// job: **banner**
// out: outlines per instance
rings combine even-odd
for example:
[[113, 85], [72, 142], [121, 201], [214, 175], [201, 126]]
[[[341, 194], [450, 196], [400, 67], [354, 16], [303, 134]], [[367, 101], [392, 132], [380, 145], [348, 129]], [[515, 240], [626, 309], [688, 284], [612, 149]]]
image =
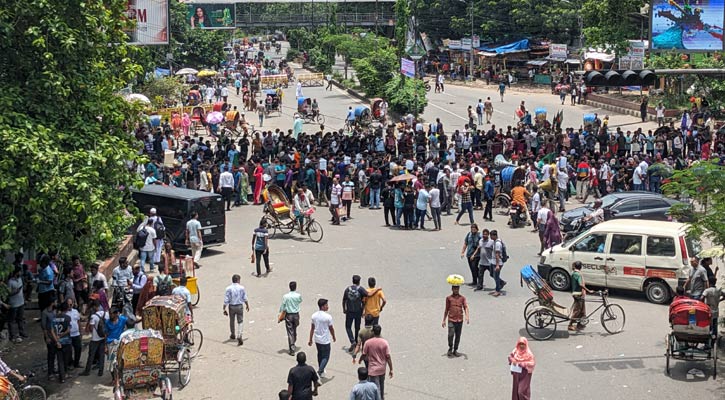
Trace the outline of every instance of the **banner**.
[[551, 43], [549, 46], [549, 57], [553, 59], [566, 60], [568, 53], [568, 49], [566, 44], [558, 44]]
[[472, 39], [470, 38], [462, 38], [461, 41], [461, 49], [466, 50], [471, 50]]
[[403, 58], [401, 58], [401, 70], [400, 70], [403, 75], [409, 77], [415, 77], [415, 63], [414, 61]]
[[480, 37], [477, 35], [473, 35], [472, 40], [472, 45], [474, 49], [476, 49], [480, 47]]
[[168, 0], [128, 0], [126, 12], [127, 18], [136, 21], [135, 27], [127, 31], [128, 39], [128, 43], [134, 45], [165, 45], [169, 43], [169, 9]]
[[222, 4], [200, 3], [189, 3], [188, 6], [187, 18], [192, 28], [207, 29], [235, 29], [235, 4]]
[[699, 0], [694, 4], [687, 0], [653, 0], [651, 10], [651, 36], [650, 45], [652, 50], [719, 51], [723, 49], [723, 27], [725, 16], [724, 0]]

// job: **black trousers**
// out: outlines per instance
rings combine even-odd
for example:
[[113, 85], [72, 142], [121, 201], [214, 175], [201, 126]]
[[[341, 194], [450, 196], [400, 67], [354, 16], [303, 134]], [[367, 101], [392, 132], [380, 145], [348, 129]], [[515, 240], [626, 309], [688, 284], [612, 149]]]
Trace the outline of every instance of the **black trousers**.
[[480, 257], [476, 257], [472, 259], [470, 257], [466, 257], [472, 276], [472, 284], [475, 285], [477, 284], [479, 275], [479, 266], [478, 266], [480, 259]]
[[82, 349], [82, 336], [78, 335], [80, 336], [71, 337], [72, 343], [72, 348], [73, 356], [72, 360], [73, 362], [72, 364], [74, 368], [78, 368], [80, 364], [81, 355]]
[[384, 214], [385, 222], [386, 226], [390, 225], [389, 214], [391, 218], [394, 226], [395, 222], [395, 208], [391, 206], [384, 206]]
[[233, 188], [229, 187], [222, 187], [222, 196], [226, 203], [226, 209], [229, 210], [231, 205], [233, 190]]
[[99, 341], [91, 341], [89, 344], [89, 350], [84, 372], [86, 374], [90, 373], [92, 366], [97, 363], [99, 367], [98, 375], [101, 376], [103, 375], [105, 359], [105, 340], [101, 340]]
[[486, 199], [486, 202], [483, 217], [485, 219], [493, 220], [492, 215], [493, 199]]
[[346, 211], [346, 215], [349, 220], [350, 217], [352, 203], [352, 200], [342, 200], [343, 206], [345, 207]]
[[268, 250], [255, 250], [256, 271], [259, 276], [261, 273], [261, 266], [260, 264], [262, 260], [261, 259], [263, 258], [265, 266], [267, 272], [269, 272], [270, 268], [269, 261], [269, 254]]
[[448, 345], [449, 349], [457, 350], [459, 346], [461, 337], [463, 322], [452, 322], [448, 321]]
[[[55, 343], [52, 344], [46, 344], [48, 353], [47, 358], [48, 375], [50, 376], [56, 372], [58, 373], [60, 380], [64, 380], [65, 378], [67, 364], [71, 361], [72, 353], [71, 345], [65, 345], [60, 348], [58, 348]], [[57, 361], [58, 370], [55, 371], [54, 365]]]
[[[346, 332], [349, 340], [351, 344], [357, 343], [358, 339], [358, 334], [361, 326], [362, 312], [363, 311], [355, 312], [348, 311], [346, 314], [345, 323]], [[353, 322], [355, 328], [354, 333], [352, 330]]]

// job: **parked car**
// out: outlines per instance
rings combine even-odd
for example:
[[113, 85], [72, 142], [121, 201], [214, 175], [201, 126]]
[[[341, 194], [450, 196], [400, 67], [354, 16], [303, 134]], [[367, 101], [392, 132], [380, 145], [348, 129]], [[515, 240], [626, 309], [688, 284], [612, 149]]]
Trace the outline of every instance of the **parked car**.
[[[671, 221], [672, 219], [669, 215], [669, 211], [672, 206], [681, 202], [656, 193], [640, 191], [631, 191], [627, 192], [617, 192], [606, 195], [601, 198], [604, 211], [604, 220], [627, 218], [652, 220]], [[583, 207], [570, 210], [564, 212], [560, 219], [561, 228], [562, 232], [570, 232], [573, 228], [573, 223], [580, 218], [587, 216], [593, 211], [593, 202]]]
[[682, 223], [653, 221], [643, 224], [634, 219], [620, 219], [600, 223], [578, 236], [553, 247], [542, 253], [538, 266], [538, 272], [556, 290], [569, 290], [571, 282], [572, 265], [576, 260], [583, 263], [582, 273], [588, 286], [632, 290], [643, 292], [651, 303], [666, 304], [674, 294], [676, 287], [684, 282], [689, 272], [689, 258], [701, 252], [701, 245], [699, 239], [687, 234], [687, 225]]

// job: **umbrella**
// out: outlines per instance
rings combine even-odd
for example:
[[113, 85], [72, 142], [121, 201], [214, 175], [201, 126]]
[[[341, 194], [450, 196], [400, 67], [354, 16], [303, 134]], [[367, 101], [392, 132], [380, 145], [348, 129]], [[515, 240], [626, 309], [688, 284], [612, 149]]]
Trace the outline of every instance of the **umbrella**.
[[183, 68], [177, 71], [176, 71], [175, 75], [194, 75], [198, 74], [199, 71], [196, 70], [192, 68]]
[[411, 174], [406, 173], [404, 174], [398, 175], [389, 180], [389, 182], [394, 182], [409, 181], [415, 178], [415, 176]]
[[464, 284], [465, 280], [463, 276], [457, 274], [453, 274], [448, 276], [446, 280], [448, 284], [449, 284], [453, 286], [459, 286], [463, 284]]
[[221, 112], [215, 111], [213, 111], [206, 116], [206, 119], [207, 123], [212, 124], [216, 124], [220, 123], [224, 120], [224, 116]]
[[196, 75], [199, 77], [211, 77], [217, 75], [217, 72], [212, 70], [202, 70]]
[[142, 94], [134, 93], [136, 94], [131, 94], [125, 97], [126, 100], [130, 102], [139, 102], [147, 104], [150, 104], [151, 102], [148, 97]]
[[707, 249], [701, 251], [701, 252], [697, 254], [697, 257], [701, 258], [716, 257], [724, 257], [725, 255], [725, 247], [721, 246], [714, 246], [714, 247]]

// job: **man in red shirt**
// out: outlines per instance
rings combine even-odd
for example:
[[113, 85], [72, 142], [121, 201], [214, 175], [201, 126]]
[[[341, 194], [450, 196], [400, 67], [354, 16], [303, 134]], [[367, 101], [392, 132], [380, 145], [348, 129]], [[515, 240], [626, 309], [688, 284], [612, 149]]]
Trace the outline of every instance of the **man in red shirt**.
[[446, 321], [448, 328], [448, 357], [452, 356], [459, 357], [457, 350], [460, 342], [464, 315], [467, 324], [470, 324], [469, 315], [469, 311], [466, 298], [459, 293], [460, 286], [452, 286], [452, 294], [446, 297], [446, 302], [443, 320], [442, 327], [446, 328]]
[[389, 378], [393, 379], [393, 367], [388, 341], [380, 337], [381, 329], [381, 325], [376, 325], [372, 328], [374, 336], [366, 341], [363, 347], [363, 356], [358, 363], [362, 362], [365, 357], [368, 361], [368, 368], [369, 380], [377, 385], [381, 396], [381, 400], [384, 400], [384, 383], [385, 379], [386, 365], [390, 367], [389, 374]]

